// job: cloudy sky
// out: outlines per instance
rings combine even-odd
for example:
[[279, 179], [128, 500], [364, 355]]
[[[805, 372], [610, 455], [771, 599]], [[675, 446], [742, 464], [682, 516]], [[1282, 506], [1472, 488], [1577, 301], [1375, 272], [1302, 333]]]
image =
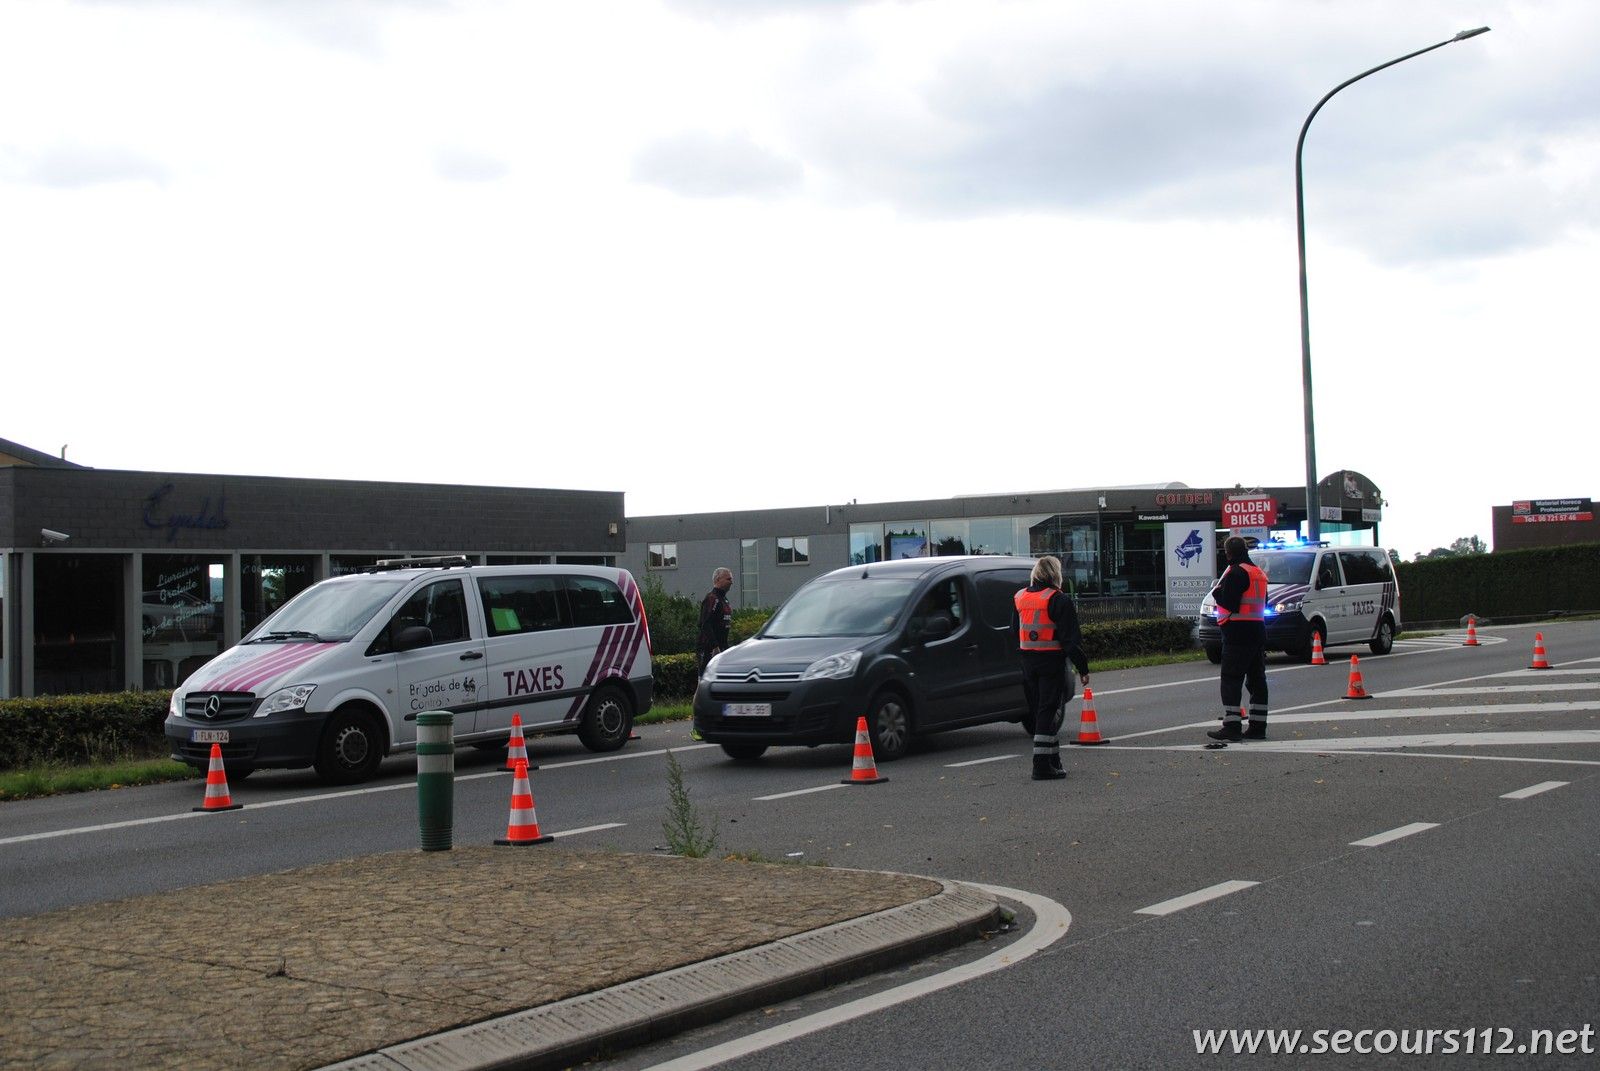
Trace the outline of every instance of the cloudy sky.
[[1318, 114], [1306, 141], [1305, 168], [1317, 467], [1365, 472], [1389, 499], [1383, 538], [1406, 557], [1472, 533], [1490, 537], [1490, 507], [1517, 498], [1600, 497], [1592, 426], [1600, 175], [1600, 5], [1590, 0], [1160, 0], [507, 0], [0, 0], [0, 436], [94, 467], [623, 490], [632, 515], [1179, 481], [1198, 487], [1305, 483], [1293, 155], [1301, 123], [1322, 94], [1360, 71], [1484, 24], [1493, 32], [1422, 55], [1343, 90]]

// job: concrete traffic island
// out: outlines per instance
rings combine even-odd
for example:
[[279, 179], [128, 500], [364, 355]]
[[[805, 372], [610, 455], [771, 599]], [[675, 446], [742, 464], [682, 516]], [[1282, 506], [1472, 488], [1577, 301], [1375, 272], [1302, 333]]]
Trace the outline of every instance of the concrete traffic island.
[[0, 1023], [0, 1067], [81, 1068], [437, 1068], [565, 1066], [597, 1050], [639, 1043], [949, 947], [996, 925], [1000, 909], [992, 897], [968, 887], [911, 876], [806, 866], [548, 849], [522, 852], [479, 845], [446, 852], [395, 852], [7, 921], [0, 947], [0, 981], [7, 995]]

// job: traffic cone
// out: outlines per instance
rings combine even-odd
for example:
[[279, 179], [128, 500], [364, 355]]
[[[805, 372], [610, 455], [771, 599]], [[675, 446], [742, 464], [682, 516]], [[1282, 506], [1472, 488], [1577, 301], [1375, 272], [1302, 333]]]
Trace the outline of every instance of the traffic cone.
[[1319, 666], [1328, 664], [1325, 657], [1322, 643], [1320, 630], [1313, 630], [1312, 635], [1312, 648], [1310, 664]]
[[242, 808], [243, 804], [236, 804], [232, 802], [226, 779], [222, 754], [220, 744], [213, 743], [210, 751], [205, 794], [202, 806], [191, 808], [195, 811], [222, 811]]
[[1474, 615], [1469, 615], [1468, 618], [1466, 638], [1463, 645], [1469, 647], [1481, 645], [1476, 633], [1475, 624], [1476, 620]]
[[495, 845], [524, 846], [548, 842], [554, 839], [552, 835], [541, 835], [538, 823], [533, 799], [527, 777], [527, 763], [519, 760], [515, 771], [506, 837], [494, 841]]
[[1352, 655], [1350, 661], [1350, 671], [1347, 692], [1342, 698], [1349, 700], [1365, 700], [1373, 697], [1365, 690], [1358, 664], [1358, 657]]
[[1096, 713], [1094, 706], [1092, 689], [1086, 686], [1083, 695], [1083, 704], [1080, 719], [1080, 729], [1077, 739], [1070, 742], [1076, 745], [1096, 745], [1108, 743], [1099, 732]]
[[524, 736], [521, 725], [520, 714], [514, 713], [512, 717], [512, 726], [505, 769], [515, 771], [518, 762], [526, 763], [528, 770], [537, 769], [537, 765], [529, 762]]
[[1536, 634], [1533, 652], [1533, 659], [1529, 667], [1531, 669], [1542, 669], [1547, 670], [1552, 668], [1547, 659], [1543, 641], [1542, 632]]
[[867, 727], [866, 717], [858, 717], [854, 747], [853, 765], [851, 776], [840, 783], [848, 785], [863, 785], [884, 782], [887, 778], [878, 775]]

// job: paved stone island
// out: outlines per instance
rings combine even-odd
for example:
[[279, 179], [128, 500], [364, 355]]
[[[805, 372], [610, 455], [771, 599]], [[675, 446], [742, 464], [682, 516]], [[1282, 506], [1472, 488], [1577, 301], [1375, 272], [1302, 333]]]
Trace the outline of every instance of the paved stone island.
[[[630, 1043], [851, 976], [976, 935], [997, 917], [993, 900], [964, 887], [918, 877], [807, 866], [531, 848], [473, 846], [446, 852], [395, 852], [8, 921], [0, 949], [4, 1012], [0, 1019], [0, 1068], [304, 1069], [351, 1061], [350, 1066], [404, 1067], [404, 1043], [429, 1047], [432, 1066], [495, 1066], [507, 1045], [519, 1049], [521, 1065], [558, 1066], [589, 1043]], [[643, 1020], [610, 997], [654, 985]], [[562, 1037], [554, 1037], [536, 1012], [559, 1007]]]

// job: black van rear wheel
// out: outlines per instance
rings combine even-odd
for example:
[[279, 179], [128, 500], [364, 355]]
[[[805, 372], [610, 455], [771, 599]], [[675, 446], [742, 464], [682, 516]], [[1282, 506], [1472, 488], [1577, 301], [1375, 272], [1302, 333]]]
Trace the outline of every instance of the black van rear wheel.
[[912, 726], [912, 713], [909, 703], [900, 693], [893, 691], [883, 691], [875, 697], [867, 717], [868, 731], [876, 761], [893, 761], [905, 755], [909, 749]]

